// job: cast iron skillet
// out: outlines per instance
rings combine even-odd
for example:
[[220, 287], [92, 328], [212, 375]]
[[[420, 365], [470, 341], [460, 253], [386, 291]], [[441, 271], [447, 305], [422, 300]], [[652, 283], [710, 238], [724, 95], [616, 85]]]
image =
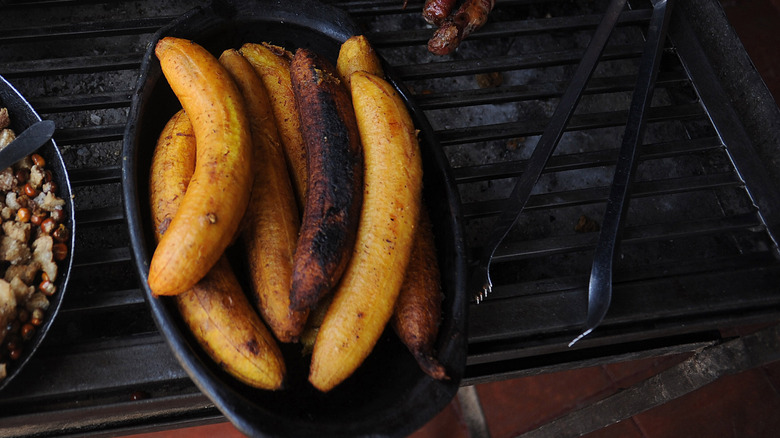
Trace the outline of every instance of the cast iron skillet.
[[[49, 299], [50, 305], [45, 314], [44, 323], [37, 330], [33, 338], [25, 343], [22, 357], [8, 364], [8, 373], [6, 378], [0, 381], [0, 391], [9, 385], [14, 378], [19, 374], [41, 344], [50, 328], [59, 310], [66, 291], [72, 265], [75, 236], [74, 221], [74, 208], [69, 179], [66, 168], [59, 150], [54, 141], [50, 140], [36, 152], [46, 160], [46, 168], [52, 171], [58, 187], [57, 195], [64, 200], [65, 224], [69, 231], [68, 252], [66, 259], [58, 263], [58, 278], [56, 282], [57, 292]], [[26, 128], [41, 119], [24, 97], [8, 82], [0, 75], [0, 106], [8, 109], [11, 122], [11, 127], [18, 135]]]
[[409, 106], [420, 134], [425, 176], [424, 194], [434, 222], [445, 296], [444, 317], [437, 346], [439, 358], [448, 370], [451, 380], [439, 382], [423, 374], [410, 354], [390, 330], [386, 331], [371, 355], [354, 375], [327, 394], [320, 393], [308, 383], [308, 360], [302, 358], [299, 344], [281, 345], [288, 369], [288, 387], [275, 392], [252, 389], [223, 372], [200, 348], [179, 316], [171, 298], [152, 296], [147, 284], [148, 267], [155, 246], [148, 205], [148, 172], [155, 143], [164, 124], [180, 107], [161, 72], [159, 63], [153, 53], [155, 42], [165, 35], [193, 39], [217, 56], [226, 48], [237, 48], [247, 42], [270, 42], [291, 50], [307, 46], [335, 62], [340, 44], [359, 30], [341, 10], [313, 1], [233, 1], [190, 11], [154, 35], [146, 53], [132, 104], [124, 142], [123, 174], [125, 206], [135, 260], [143, 289], [157, 325], [183, 367], [196, 384], [242, 433], [255, 436], [341, 437], [352, 436], [402, 436], [412, 432], [424, 424], [449, 403], [457, 391], [465, 366], [466, 341], [465, 336], [467, 301], [464, 288], [465, 256], [458, 200], [445, 158], [432, 137], [432, 129], [422, 114], [412, 103], [407, 92], [389, 75]]

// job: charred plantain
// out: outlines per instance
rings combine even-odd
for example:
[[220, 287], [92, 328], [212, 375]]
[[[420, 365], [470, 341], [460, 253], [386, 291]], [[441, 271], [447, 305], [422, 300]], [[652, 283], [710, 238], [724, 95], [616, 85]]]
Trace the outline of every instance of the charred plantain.
[[415, 358], [423, 371], [435, 379], [444, 380], [449, 379], [445, 369], [434, 356], [434, 345], [437, 338], [441, 317], [441, 308], [443, 296], [441, 291], [440, 276], [432, 227], [426, 208], [421, 208], [419, 224], [416, 231], [409, 263], [391, 321], [393, 329]]
[[409, 261], [418, 221], [422, 190], [422, 164], [415, 128], [404, 102], [388, 82], [378, 76], [361, 71], [352, 74], [352, 95], [365, 157], [364, 197], [356, 244], [346, 272], [340, 282], [317, 335], [312, 356], [309, 379], [313, 386], [324, 392], [331, 390], [354, 372], [370, 354], [393, 313]]
[[310, 50], [300, 49], [295, 52], [291, 65], [291, 80], [300, 116], [302, 134], [307, 148], [308, 182], [300, 234], [295, 253], [291, 293], [291, 306], [293, 310], [312, 309], [322, 297], [336, 285], [344, 271], [351, 255], [355, 240], [363, 193], [363, 158], [358, 129], [349, 93], [332, 65], [326, 60]]

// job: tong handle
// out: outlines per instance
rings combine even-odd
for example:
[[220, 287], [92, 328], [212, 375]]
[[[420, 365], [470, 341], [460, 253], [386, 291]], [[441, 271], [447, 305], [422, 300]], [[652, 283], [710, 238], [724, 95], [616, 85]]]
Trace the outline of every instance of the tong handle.
[[529, 198], [532, 190], [553, 152], [563, 133], [565, 126], [571, 117], [594, 70], [625, 5], [626, 0], [612, 0], [609, 5], [556, 109], [539, 140], [528, 162], [527, 167], [516, 184], [509, 198], [507, 207], [500, 215], [487, 242], [478, 265], [472, 273], [470, 290], [476, 291], [473, 299], [479, 304], [493, 288], [489, 273], [490, 264], [497, 248], [517, 221]]
[[613, 267], [619, 245], [624, 219], [630, 198], [630, 187], [637, 165], [638, 147], [642, 140], [645, 128], [647, 112], [651, 105], [667, 28], [674, 0], [655, 0], [644, 49], [640, 62], [637, 80], [629, 110], [628, 119], [617, 161], [606, 209], [594, 256], [589, 284], [588, 305], [585, 327], [584, 331], [568, 345], [570, 346], [589, 334], [601, 323], [610, 305], [612, 293]]

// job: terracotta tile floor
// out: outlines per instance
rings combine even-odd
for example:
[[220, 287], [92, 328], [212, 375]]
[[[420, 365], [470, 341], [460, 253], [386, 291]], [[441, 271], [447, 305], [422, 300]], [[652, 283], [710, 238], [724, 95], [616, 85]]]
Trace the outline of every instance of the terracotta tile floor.
[[[779, 362], [738, 374], [724, 377], [692, 393], [588, 435], [589, 438], [732, 437], [761, 437], [780, 436], [780, 367]], [[563, 414], [590, 404], [674, 365], [686, 357], [672, 356], [528, 377], [477, 386], [492, 438], [513, 437], [542, 425]], [[780, 0], [721, 0], [727, 15], [776, 100], [780, 102], [780, 33]], [[411, 438], [465, 438], [469, 436], [457, 403], [453, 402], [431, 421], [413, 434]], [[134, 438], [237, 437], [243, 436], [227, 422], [213, 425], [138, 435]]]

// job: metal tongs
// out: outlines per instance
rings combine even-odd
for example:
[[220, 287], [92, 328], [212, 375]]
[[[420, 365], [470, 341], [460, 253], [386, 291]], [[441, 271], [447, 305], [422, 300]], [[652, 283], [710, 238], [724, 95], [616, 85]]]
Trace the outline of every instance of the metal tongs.
[[[673, 0], [652, 0], [654, 7], [640, 64], [636, 87], [633, 94], [626, 127], [607, 206], [594, 258], [589, 288], [588, 306], [585, 329], [569, 346], [586, 336], [602, 322], [611, 301], [612, 287], [612, 268], [624, 216], [628, 204], [629, 188], [636, 166], [637, 147], [643, 137], [647, 110], [650, 106], [660, 62], [660, 57], [672, 8]], [[556, 110], [542, 135], [508, 201], [508, 206], [499, 217], [471, 279], [472, 290], [479, 290], [473, 298], [478, 304], [493, 290], [489, 272], [491, 262], [497, 248], [517, 221], [529, 198], [532, 190], [553, 152], [575, 108], [625, 5], [626, 0], [612, 0]]]
[[569, 347], [589, 334], [601, 323], [607, 312], [611, 301], [613, 278], [613, 266], [619, 244], [624, 219], [630, 199], [630, 187], [637, 165], [638, 147], [643, 139], [646, 117], [651, 104], [667, 29], [673, 6], [673, 0], [653, 0], [653, 11], [650, 21], [646, 40], [639, 66], [638, 76], [629, 110], [627, 123], [622, 142], [599, 237], [594, 255], [589, 285], [587, 316], [584, 331], [569, 343]]
[[489, 238], [476, 268], [472, 273], [470, 282], [471, 290], [477, 291], [473, 299], [478, 303], [485, 299], [492, 290], [492, 283], [489, 272], [491, 262], [497, 248], [517, 221], [529, 198], [532, 190], [558, 143], [565, 127], [574, 112], [584, 89], [593, 72], [625, 5], [626, 0], [612, 0], [593, 36], [572, 78], [547, 126], [540, 138], [529, 160], [528, 165], [510, 195], [507, 208], [500, 215]]

